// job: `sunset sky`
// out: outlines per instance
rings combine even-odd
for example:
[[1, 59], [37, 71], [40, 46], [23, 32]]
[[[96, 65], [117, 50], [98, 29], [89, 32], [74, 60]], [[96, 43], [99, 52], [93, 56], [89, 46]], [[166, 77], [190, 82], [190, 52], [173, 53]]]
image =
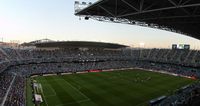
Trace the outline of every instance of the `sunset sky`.
[[[0, 0], [0, 38], [3, 38], [3, 40], [8, 42], [12, 40], [18, 40], [22, 43], [23, 42], [27, 42], [40, 39], [47, 38], [54, 40], [66, 41], [70, 40], [87, 41], [98, 41], [116, 43], [124, 44], [136, 47], [141, 43], [145, 43], [144, 47], [154, 47], [158, 48], [163, 47], [167, 48], [172, 46], [170, 45], [175, 43], [191, 44], [192, 48], [196, 49], [200, 49], [200, 41], [193, 38], [187, 37], [187, 36], [165, 31], [154, 29], [142, 27], [131, 25], [120, 24], [100, 22], [93, 20], [79, 20], [79, 17], [74, 15], [74, 0]], [[97, 0], [83, 0], [89, 3], [89, 1], [94, 2]]]

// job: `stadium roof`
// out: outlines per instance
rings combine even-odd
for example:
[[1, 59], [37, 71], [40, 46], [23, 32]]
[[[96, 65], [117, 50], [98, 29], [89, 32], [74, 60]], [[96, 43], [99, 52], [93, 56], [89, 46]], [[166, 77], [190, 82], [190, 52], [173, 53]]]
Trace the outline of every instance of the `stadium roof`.
[[81, 41], [60, 41], [58, 42], [47, 42], [39, 43], [35, 44], [36, 47], [41, 48], [103, 48], [112, 49], [116, 49], [128, 47], [129, 46], [124, 45], [109, 43], [97, 42]]
[[[200, 0], [100, 0], [95, 3], [81, 10], [76, 11], [75, 15], [83, 16], [87, 19], [92, 18], [96, 19], [100, 21], [105, 21], [121, 23], [126, 23], [136, 25], [134, 24], [138, 25], [155, 28], [166, 30], [187, 35], [195, 38], [200, 39], [200, 29], [199, 31], [200, 25]], [[77, 3], [76, 1], [75, 4]]]

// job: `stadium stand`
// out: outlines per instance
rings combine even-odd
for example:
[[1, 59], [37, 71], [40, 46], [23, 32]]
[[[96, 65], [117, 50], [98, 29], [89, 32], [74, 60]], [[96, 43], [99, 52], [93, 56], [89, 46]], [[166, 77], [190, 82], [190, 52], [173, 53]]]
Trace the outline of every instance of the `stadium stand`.
[[24, 93], [25, 89], [25, 81], [23, 77], [17, 76], [15, 79], [14, 83], [12, 84], [12, 88], [11, 88], [6, 100], [4, 105], [7, 106], [25, 106], [25, 97]]
[[1, 84], [0, 89], [0, 101], [3, 101], [4, 97], [5, 93], [6, 95], [6, 90], [7, 90], [10, 84], [13, 77], [14, 76], [7, 74], [9, 73], [1, 73], [0, 77], [1, 81], [0, 79], [0, 86]]
[[[106, 70], [110, 69], [133, 68], [141, 68], [155, 71], [164, 73], [173, 74], [179, 76], [183, 76], [198, 79], [200, 78], [200, 73], [199, 69], [200, 65], [200, 52], [196, 50], [182, 50], [160, 49], [131, 49], [127, 48], [117, 49], [108, 49], [96, 48], [92, 48], [86, 49], [68, 48], [52, 49], [25, 49], [3, 48], [0, 52], [1, 63], [0, 66], [0, 84], [2, 85], [0, 88], [0, 102], [9, 106], [16, 104], [20, 106], [25, 106], [25, 99], [24, 95], [25, 87], [25, 81], [26, 77], [30, 77], [32, 75], [55, 74], [66, 73], [73, 73], [86, 71], [93, 70]], [[184, 90], [184, 94], [179, 92], [172, 95], [163, 100], [162, 104], [182, 104], [192, 103], [191, 95], [187, 96], [196, 89], [199, 88], [199, 84], [194, 84], [187, 88], [189, 90]], [[194, 97], [197, 98], [197, 94], [200, 94], [197, 91]], [[13, 83], [11, 84], [12, 78], [15, 78]], [[184, 101], [182, 100], [187, 100], [187, 103]], [[6, 97], [5, 101], [2, 100]], [[10, 85], [11, 89], [8, 89]], [[8, 93], [6, 96], [6, 91]]]
[[198, 83], [197, 83], [183, 87], [179, 89], [172, 95], [168, 97], [163, 101], [160, 101], [162, 102], [153, 106], [163, 106], [176, 105], [180, 106], [178, 105], [184, 105], [197, 106], [199, 103], [199, 101], [195, 99], [199, 98], [199, 95], [200, 91], [199, 93], [200, 84]]

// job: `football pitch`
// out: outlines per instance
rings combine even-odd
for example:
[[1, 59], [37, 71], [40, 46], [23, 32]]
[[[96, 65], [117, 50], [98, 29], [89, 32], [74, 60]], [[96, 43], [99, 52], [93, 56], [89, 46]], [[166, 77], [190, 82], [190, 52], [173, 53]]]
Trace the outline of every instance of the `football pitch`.
[[[135, 69], [131, 70], [106, 72], [75, 74], [54, 76], [43, 76], [31, 78], [42, 85], [42, 89], [41, 96], [42, 94], [43, 102], [40, 106], [144, 106], [148, 105], [149, 100], [165, 95], [169, 95], [173, 93], [177, 89], [194, 82], [194, 80], [163, 74]], [[31, 93], [32, 88], [30, 86], [30, 79], [27, 82], [27, 105], [32, 106], [33, 104], [31, 100], [32, 96], [32, 91]]]

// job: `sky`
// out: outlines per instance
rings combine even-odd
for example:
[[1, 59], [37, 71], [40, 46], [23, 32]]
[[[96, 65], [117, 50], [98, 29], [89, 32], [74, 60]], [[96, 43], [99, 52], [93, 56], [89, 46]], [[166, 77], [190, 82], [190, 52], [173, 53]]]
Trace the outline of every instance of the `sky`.
[[[87, 20], [81, 19], [80, 21], [78, 17], [74, 15], [74, 0], [0, 0], [0, 38], [7, 42], [14, 40], [20, 41], [20, 43], [32, 41], [46, 38], [54, 40], [65, 41], [97, 41], [115, 43], [123, 44], [135, 47], [139, 47], [141, 43], [147, 48], [169, 48], [173, 44], [190, 44], [192, 49], [200, 49], [200, 41], [196, 39], [183, 35], [156, 29], [149, 28], [132, 25], [119, 24], [113, 23], [100, 22], [93, 20]], [[89, 2], [94, 2], [98, 0], [83, 0]]]

